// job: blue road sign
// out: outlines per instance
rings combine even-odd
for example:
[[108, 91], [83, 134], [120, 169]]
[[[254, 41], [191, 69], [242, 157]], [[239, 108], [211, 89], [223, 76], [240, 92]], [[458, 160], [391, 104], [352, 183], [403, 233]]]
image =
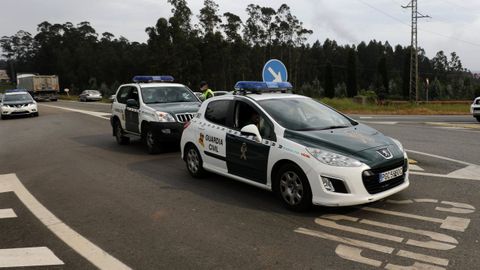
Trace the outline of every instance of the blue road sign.
[[287, 70], [284, 64], [279, 60], [275, 59], [271, 59], [264, 66], [262, 75], [263, 77], [263, 81], [268, 82], [286, 82], [288, 79], [288, 75]]

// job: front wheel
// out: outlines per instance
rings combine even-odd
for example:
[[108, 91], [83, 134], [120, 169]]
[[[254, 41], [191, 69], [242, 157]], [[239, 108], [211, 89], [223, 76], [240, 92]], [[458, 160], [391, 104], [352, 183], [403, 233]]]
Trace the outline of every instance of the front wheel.
[[192, 145], [190, 145], [186, 147], [185, 152], [185, 160], [188, 172], [194, 177], [196, 178], [200, 178], [204, 176], [205, 172], [203, 168], [203, 162], [200, 154], [196, 147]]
[[147, 129], [143, 137], [144, 137], [147, 148], [149, 154], [157, 154], [161, 152], [163, 150], [155, 136], [153, 132], [150, 128], [147, 128]]
[[128, 144], [130, 140], [128, 137], [124, 136], [124, 134], [123, 130], [119, 121], [117, 121], [119, 120], [115, 121], [113, 127], [116, 140], [119, 145], [124, 145]]
[[296, 165], [292, 164], [287, 164], [282, 166], [276, 174], [275, 179], [274, 191], [288, 209], [295, 211], [303, 211], [307, 210], [311, 207], [312, 203], [312, 194], [310, 185], [307, 178], [303, 171]]

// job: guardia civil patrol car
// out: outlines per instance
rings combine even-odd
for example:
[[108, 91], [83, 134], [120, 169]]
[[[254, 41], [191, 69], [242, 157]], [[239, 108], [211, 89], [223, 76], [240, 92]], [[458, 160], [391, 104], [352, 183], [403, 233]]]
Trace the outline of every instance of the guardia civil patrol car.
[[293, 210], [306, 210], [311, 204], [327, 206], [344, 206], [368, 203], [381, 199], [401, 191], [409, 186], [407, 155], [399, 141], [386, 136], [374, 129], [358, 122], [311, 98], [290, 93], [292, 86], [288, 83], [237, 82], [234, 94], [211, 98], [203, 103], [197, 115], [187, 125], [183, 133], [181, 143], [181, 153], [189, 173], [195, 177], [201, 177], [205, 171], [217, 173], [276, 193], [287, 207]]
[[154, 154], [162, 151], [167, 144], [179, 144], [184, 124], [194, 117], [200, 106], [200, 101], [190, 89], [184, 85], [172, 82], [175, 80], [172, 76], [134, 76], [133, 83], [121, 85], [117, 91], [112, 106], [112, 114], [111, 119], [112, 133], [115, 137], [118, 144], [128, 144], [131, 137], [141, 137], [145, 142], [149, 153]]

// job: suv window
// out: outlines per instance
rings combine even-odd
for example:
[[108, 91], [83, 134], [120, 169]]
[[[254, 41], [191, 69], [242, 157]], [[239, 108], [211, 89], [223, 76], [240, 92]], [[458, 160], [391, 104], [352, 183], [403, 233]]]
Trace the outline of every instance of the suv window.
[[217, 101], [214, 101], [209, 103], [206, 109], [205, 116], [206, 119], [211, 122], [219, 125], [226, 126], [227, 126], [227, 122], [228, 112], [232, 101], [230, 100], [221, 100]]
[[116, 95], [117, 102], [122, 104], [126, 104], [126, 102], [128, 98], [131, 87], [129, 86], [124, 86], [126, 87], [122, 87], [118, 92], [117, 97]]

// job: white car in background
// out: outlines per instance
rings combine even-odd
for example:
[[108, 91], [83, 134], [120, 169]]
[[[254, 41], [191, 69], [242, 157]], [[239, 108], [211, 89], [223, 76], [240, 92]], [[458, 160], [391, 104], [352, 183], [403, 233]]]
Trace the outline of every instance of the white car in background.
[[480, 97], [477, 97], [473, 102], [470, 110], [473, 116], [480, 122]]
[[37, 116], [39, 115], [38, 110], [37, 103], [28, 92], [12, 92], [4, 94], [0, 101], [0, 113], [1, 119], [5, 119], [10, 117], [26, 115]]

